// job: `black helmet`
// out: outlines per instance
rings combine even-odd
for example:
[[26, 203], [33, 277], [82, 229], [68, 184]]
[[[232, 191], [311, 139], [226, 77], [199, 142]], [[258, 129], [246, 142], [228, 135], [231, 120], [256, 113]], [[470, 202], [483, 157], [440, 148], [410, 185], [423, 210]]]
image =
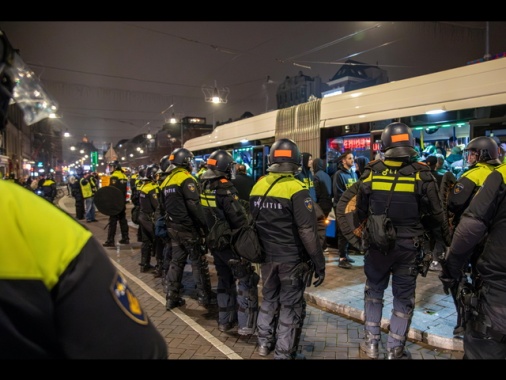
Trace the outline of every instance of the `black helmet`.
[[268, 158], [268, 167], [267, 171], [274, 172], [289, 172], [293, 173], [297, 172], [302, 164], [302, 156], [297, 145], [292, 139], [283, 138], [274, 142], [270, 150]]
[[385, 153], [385, 158], [400, 158], [417, 156], [418, 152], [414, 148], [414, 141], [410, 127], [403, 123], [395, 122], [386, 126], [381, 135], [381, 142], [382, 146], [381, 151]]
[[145, 177], [144, 175], [142, 179], [145, 180], [151, 180], [151, 181], [155, 180], [156, 173], [157, 173], [159, 169], [159, 165], [157, 164], [152, 164], [148, 166], [147, 167], [145, 171]]
[[464, 163], [468, 162], [468, 156], [472, 153], [477, 154], [476, 162], [485, 162], [491, 164], [500, 164], [499, 155], [499, 148], [496, 142], [493, 138], [485, 136], [480, 136], [471, 140], [465, 148], [464, 151]]
[[182, 167], [186, 169], [191, 172], [194, 158], [194, 156], [192, 152], [185, 148], [177, 148], [171, 153], [169, 157], [170, 163], [169, 167], [167, 169], [167, 173], [173, 170], [177, 167]]
[[164, 173], [169, 166], [170, 164], [171, 163], [169, 159], [169, 155], [166, 155], [161, 158], [159, 163], [160, 165], [160, 170]]
[[121, 166], [118, 160], [113, 160], [108, 163], [108, 166], [113, 168], [113, 170], [121, 170]]
[[202, 174], [201, 179], [204, 180], [221, 177], [233, 178], [232, 177], [235, 170], [235, 163], [233, 158], [231, 154], [224, 150], [216, 150], [209, 156], [206, 163], [207, 165], [207, 170]]

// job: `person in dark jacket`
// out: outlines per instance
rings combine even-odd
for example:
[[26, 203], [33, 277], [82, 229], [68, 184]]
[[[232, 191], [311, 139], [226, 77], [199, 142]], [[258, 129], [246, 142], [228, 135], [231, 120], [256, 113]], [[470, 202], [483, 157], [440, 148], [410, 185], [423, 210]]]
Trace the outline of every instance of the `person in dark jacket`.
[[82, 169], [78, 168], [76, 172], [75, 176], [71, 176], [69, 179], [70, 188], [71, 190], [71, 194], [74, 199], [75, 203], [76, 217], [77, 220], [81, 220], [85, 219], [85, 203], [80, 184], [80, 180], [82, 177], [83, 173]]
[[[334, 174], [332, 178], [333, 200], [333, 204], [335, 215], [337, 215], [336, 207], [342, 194], [358, 180], [357, 176], [354, 170], [354, 156], [352, 152], [347, 150], [340, 155], [339, 169]], [[338, 266], [341, 268], [348, 269], [352, 268], [351, 263], [355, 262], [349, 255], [350, 243], [342, 233], [338, 223], [336, 221], [336, 235], [338, 243], [339, 257], [339, 261]], [[360, 247], [354, 247], [357, 249]]]
[[250, 207], [252, 214], [258, 213], [256, 224], [258, 235], [266, 255], [265, 262], [261, 264], [261, 277], [263, 282], [262, 293], [263, 298], [257, 320], [259, 355], [266, 356], [274, 349], [274, 359], [304, 359], [302, 355], [296, 353], [306, 313], [306, 303], [304, 299], [304, 292], [313, 266], [317, 280], [312, 285], [317, 286], [321, 285], [325, 278], [325, 259], [320, 241], [317, 237], [317, 222], [313, 200], [305, 184], [294, 177], [294, 173], [298, 173], [301, 162], [301, 154], [296, 144], [290, 139], [283, 138], [276, 141], [270, 148], [268, 174], [257, 181], [250, 194]]
[[370, 161], [369, 158], [368, 158], [364, 156], [357, 156], [354, 158], [355, 168], [355, 173], [357, 174], [357, 178], [360, 178], [361, 176], [364, 171], [365, 167], [369, 162]]
[[243, 164], [237, 164], [235, 170], [235, 177], [230, 180], [234, 185], [238, 192], [239, 198], [249, 203], [249, 196], [250, 192], [253, 187], [255, 182], [253, 178], [246, 173], [246, 166]]
[[[392, 282], [393, 305], [386, 348], [386, 359], [407, 359], [412, 357], [405, 347], [414, 308], [416, 281], [419, 270], [418, 264], [422, 253], [419, 247], [426, 246], [425, 234], [428, 233], [439, 247], [444, 247], [443, 232], [443, 213], [437, 184], [427, 165], [417, 162], [418, 154], [414, 147], [414, 141], [410, 127], [402, 123], [394, 122], [385, 127], [381, 135], [381, 144], [385, 157], [385, 161], [377, 160], [368, 163], [359, 181], [356, 198], [357, 222], [361, 224], [374, 215], [387, 214], [396, 232], [396, 238], [392, 246], [385, 250], [372, 243], [371, 239], [366, 239], [367, 252], [364, 261], [364, 271], [366, 275], [366, 281], [364, 293], [365, 329], [364, 341], [360, 345], [360, 350], [371, 358], [378, 358], [381, 338], [381, 324], [385, 291], [391, 278]], [[422, 222], [422, 216], [428, 222], [426, 227]]]
[[456, 229], [440, 278], [443, 283], [446, 294], [460, 292], [459, 285], [467, 283], [467, 277], [466, 273], [467, 265], [477, 248], [484, 243], [484, 248], [479, 250], [480, 254], [473, 263], [475, 276], [473, 280], [474, 290], [467, 288], [469, 300], [476, 300], [467, 306], [471, 308], [470, 319], [465, 323], [464, 342], [464, 359], [506, 359], [506, 259], [504, 248], [506, 244], [506, 204], [504, 196], [506, 192], [506, 165], [497, 166], [493, 172], [489, 174], [463, 214]]
[[[312, 161], [313, 176], [314, 175], [313, 181], [316, 195], [316, 202], [322, 210], [326, 219], [328, 217], [332, 209], [333, 204], [332, 201], [332, 181], [330, 177], [325, 170], [325, 161], [319, 158], [317, 158]], [[325, 253], [327, 251], [326, 231], [325, 227], [325, 236], [322, 240], [322, 246]], [[322, 229], [320, 226], [320, 230]]]
[[302, 159], [302, 164], [299, 172], [294, 176], [298, 179], [304, 183], [309, 191], [310, 194], [313, 201], [317, 217], [318, 228], [317, 230], [318, 234], [322, 247], [326, 245], [326, 217], [322, 209], [317, 201], [317, 196], [314, 181], [314, 176], [312, 171], [313, 163], [312, 154], [307, 152], [301, 153]]
[[[104, 250], [90, 232], [66, 213], [33, 193], [7, 181], [0, 181], [0, 209], [2, 213], [0, 228], [4, 238], [0, 239], [0, 354], [2, 359], [167, 359], [168, 348], [164, 338], [157, 329], [128, 284], [124, 275], [114, 266]], [[49, 99], [43, 90], [35, 75], [26, 76], [21, 80], [16, 73], [26, 73], [26, 67], [17, 53], [10, 45], [4, 33], [0, 31], [0, 136], [6, 125], [10, 96], [21, 97], [14, 100], [27, 104], [41, 104], [40, 99]], [[29, 115], [34, 122], [42, 118], [43, 107], [32, 107]], [[22, 82], [23, 91], [14, 91], [14, 86]], [[37, 99], [25, 98], [37, 93]]]

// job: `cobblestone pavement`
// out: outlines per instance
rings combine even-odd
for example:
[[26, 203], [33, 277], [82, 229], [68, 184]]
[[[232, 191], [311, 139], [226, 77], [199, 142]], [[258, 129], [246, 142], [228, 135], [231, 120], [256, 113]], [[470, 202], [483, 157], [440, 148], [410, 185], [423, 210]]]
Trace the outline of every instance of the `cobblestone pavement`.
[[[207, 310], [197, 304], [190, 264], [185, 267], [183, 282], [185, 289], [183, 295], [187, 305], [169, 311], [165, 310], [165, 296], [160, 278], [154, 278], [151, 273], [140, 273], [140, 243], [136, 242], [135, 224], [130, 223], [130, 244], [107, 249], [110, 259], [127, 278], [130, 285], [150, 317], [166, 339], [169, 349], [169, 359], [193, 360], [204, 359], [251, 359], [266, 360], [273, 359], [273, 353], [266, 357], [259, 356], [256, 351], [257, 345], [256, 336], [239, 336], [236, 331], [220, 332], [217, 327], [217, 309]], [[346, 270], [337, 267], [335, 249], [326, 256], [328, 267], [325, 285], [318, 288], [310, 287], [305, 294], [308, 304], [306, 317], [300, 342], [299, 351], [308, 359], [358, 359], [371, 360], [359, 353], [359, 345], [364, 335], [361, 311], [358, 309], [363, 302], [363, 269], [360, 265], [360, 256], [353, 256], [357, 259], [352, 269]], [[410, 333], [410, 339], [406, 346], [414, 359], [462, 359], [463, 350], [445, 348], [445, 344], [435, 345], [427, 343], [427, 332], [421, 332], [416, 329]], [[84, 220], [79, 221], [91, 231], [100, 242], [105, 242], [108, 217], [97, 212], [98, 223], [88, 223]], [[74, 217], [75, 211], [73, 198], [66, 196], [59, 199], [58, 205]], [[210, 266], [212, 285], [217, 283], [212, 256], [208, 255]], [[390, 315], [391, 303], [385, 301], [384, 317]], [[386, 346], [387, 333], [382, 333], [382, 347]], [[431, 339], [437, 343], [447, 343], [447, 337], [439, 339]], [[382, 324], [385, 328], [389, 321], [384, 319]], [[131, 206], [129, 203], [127, 213], [129, 219]], [[352, 302], [346, 297], [354, 297]]]

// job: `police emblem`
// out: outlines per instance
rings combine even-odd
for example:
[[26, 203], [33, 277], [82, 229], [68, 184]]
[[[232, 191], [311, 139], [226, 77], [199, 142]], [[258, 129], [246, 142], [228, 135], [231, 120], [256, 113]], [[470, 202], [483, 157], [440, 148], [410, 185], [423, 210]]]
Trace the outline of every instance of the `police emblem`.
[[134, 295], [132, 291], [128, 286], [124, 277], [118, 272], [111, 286], [111, 290], [113, 297], [123, 312], [130, 318], [137, 323], [144, 325], [148, 325], [148, 318], [142, 309], [138, 298]]
[[195, 192], [196, 190], [196, 188], [195, 183], [191, 182], [193, 183], [189, 183], [187, 186], [188, 188], [191, 192]]
[[313, 202], [311, 198], [306, 198], [304, 202], [304, 203], [306, 207], [309, 211], [313, 211], [314, 205], [313, 207]]
[[458, 194], [462, 191], [464, 190], [464, 185], [462, 183], [458, 182], [457, 182], [453, 188], [453, 190], [454, 194]]

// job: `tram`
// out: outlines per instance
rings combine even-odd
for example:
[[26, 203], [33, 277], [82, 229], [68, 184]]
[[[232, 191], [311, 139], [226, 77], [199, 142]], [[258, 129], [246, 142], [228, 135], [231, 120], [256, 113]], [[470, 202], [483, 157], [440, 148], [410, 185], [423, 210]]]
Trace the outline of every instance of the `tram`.
[[[210, 134], [187, 140], [183, 146], [192, 151], [197, 159], [206, 160], [208, 155], [216, 149], [229, 150], [237, 162], [244, 163], [255, 180], [266, 173], [269, 149], [273, 142], [280, 138], [291, 138], [297, 143], [301, 151], [325, 159], [328, 165], [346, 149], [351, 150], [355, 156], [365, 156], [373, 160], [381, 151], [380, 136], [384, 127], [394, 121], [403, 122], [412, 128], [413, 135], [424, 149], [432, 145], [448, 150], [450, 138], [463, 147], [475, 136], [496, 136], [502, 142], [506, 142], [506, 58], [499, 58], [452, 69], [364, 88], [314, 100], [288, 108], [276, 110], [216, 127]], [[335, 238], [335, 222], [331, 216], [327, 231], [327, 238]]]

